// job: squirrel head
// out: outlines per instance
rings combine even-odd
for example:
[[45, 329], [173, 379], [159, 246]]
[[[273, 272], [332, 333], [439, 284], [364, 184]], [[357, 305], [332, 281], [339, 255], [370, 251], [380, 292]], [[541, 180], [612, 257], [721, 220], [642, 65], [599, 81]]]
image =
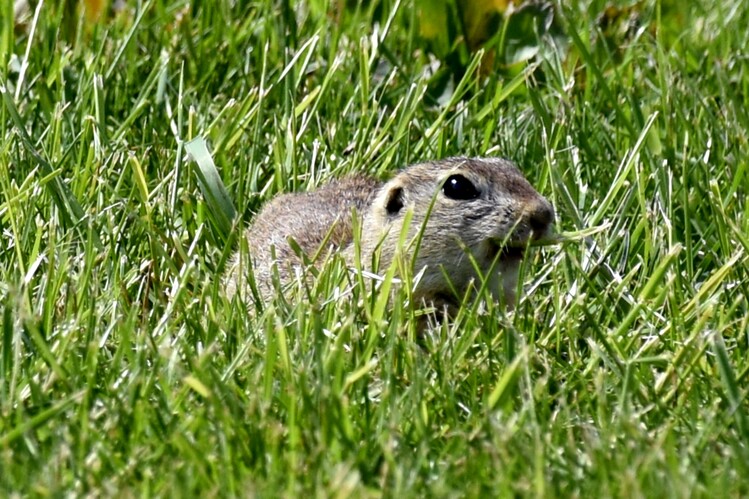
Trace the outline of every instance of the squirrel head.
[[445, 160], [415, 164], [402, 171], [380, 188], [363, 222], [363, 250], [372, 251], [380, 245], [380, 269], [390, 264], [399, 251], [413, 259], [415, 275], [425, 269], [416, 291], [417, 297], [457, 304], [477, 277], [476, 267], [488, 280], [491, 293], [503, 295], [507, 306], [513, 306], [519, 265], [528, 244], [551, 237], [554, 212], [552, 205], [536, 191], [511, 161], [495, 158], [450, 158]]

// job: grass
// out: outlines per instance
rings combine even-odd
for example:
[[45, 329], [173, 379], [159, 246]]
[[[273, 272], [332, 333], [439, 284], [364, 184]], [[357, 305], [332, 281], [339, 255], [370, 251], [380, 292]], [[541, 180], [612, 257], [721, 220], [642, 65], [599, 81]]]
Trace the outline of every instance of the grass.
[[[646, 497], [739, 496], [749, 495], [749, 323], [749, 208], [747, 190], [749, 75], [746, 64], [749, 6], [744, 2], [640, 3], [629, 32], [610, 39], [600, 29], [604, 2], [575, 2], [560, 13], [568, 48], [537, 63], [538, 69], [478, 76], [479, 58], [468, 60], [463, 77], [443, 89], [435, 81], [409, 2], [374, 1], [341, 13], [321, 0], [289, 8], [289, 2], [196, 2], [148, 0], [99, 23], [64, 14], [64, 2], [49, 2], [14, 28], [9, 1], [0, 6], [0, 232], [0, 491], [28, 495], [298, 495], [309, 491], [324, 496], [509, 495]], [[317, 283], [271, 302], [255, 317], [247, 316], [243, 303], [227, 301], [218, 277], [240, 241], [241, 226], [276, 193], [309, 189], [352, 170], [383, 176], [413, 161], [451, 155], [501, 155], [512, 159], [557, 208], [560, 231], [600, 229], [581, 241], [537, 249], [524, 267], [524, 296], [515, 312], [467, 309], [453, 322], [415, 338], [413, 312], [368, 283], [352, 287], [353, 300], [335, 300], [346, 270], [337, 259], [324, 264]], [[200, 189], [203, 180], [185, 152], [186, 142], [203, 136], [241, 222], [222, 231], [221, 206], [207, 202]]]

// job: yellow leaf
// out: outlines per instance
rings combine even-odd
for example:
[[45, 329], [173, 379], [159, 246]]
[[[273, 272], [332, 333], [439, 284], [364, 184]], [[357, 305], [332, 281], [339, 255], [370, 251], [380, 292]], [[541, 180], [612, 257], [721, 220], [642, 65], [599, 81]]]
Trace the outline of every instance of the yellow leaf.
[[495, 34], [499, 20], [507, 10], [511, 2], [510, 0], [463, 0], [458, 3], [461, 8], [467, 41], [470, 50], [474, 51]]
[[91, 22], [95, 22], [99, 21], [102, 17], [102, 13], [106, 10], [107, 4], [107, 0], [83, 0], [84, 9], [87, 21]]

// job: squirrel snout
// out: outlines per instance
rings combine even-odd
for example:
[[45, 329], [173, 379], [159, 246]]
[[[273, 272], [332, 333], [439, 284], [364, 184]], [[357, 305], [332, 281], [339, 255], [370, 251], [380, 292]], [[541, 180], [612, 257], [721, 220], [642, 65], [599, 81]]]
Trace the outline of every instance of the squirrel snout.
[[549, 235], [551, 224], [553, 223], [555, 215], [553, 206], [547, 200], [542, 198], [537, 201], [530, 206], [526, 213], [528, 223], [532, 231], [532, 240], [536, 241], [544, 238]]

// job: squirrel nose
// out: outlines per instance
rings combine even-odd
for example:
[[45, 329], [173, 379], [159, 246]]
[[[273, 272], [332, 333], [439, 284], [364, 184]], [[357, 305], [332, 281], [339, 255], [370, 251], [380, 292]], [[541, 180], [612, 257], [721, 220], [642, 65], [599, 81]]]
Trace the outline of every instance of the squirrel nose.
[[547, 236], [550, 231], [550, 227], [555, 218], [554, 210], [551, 204], [545, 199], [541, 199], [534, 204], [527, 213], [528, 218], [528, 222], [532, 231], [532, 240], [540, 240]]

